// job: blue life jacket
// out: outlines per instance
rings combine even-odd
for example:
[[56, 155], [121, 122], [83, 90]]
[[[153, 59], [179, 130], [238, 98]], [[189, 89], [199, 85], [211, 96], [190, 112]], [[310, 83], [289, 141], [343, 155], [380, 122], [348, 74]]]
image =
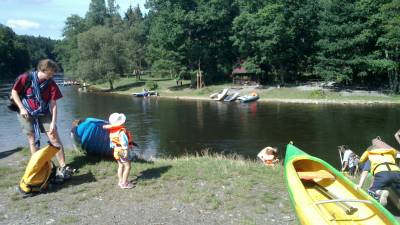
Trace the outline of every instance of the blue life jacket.
[[93, 118], [86, 118], [83, 122], [79, 124], [73, 132], [81, 145], [82, 149], [85, 150], [88, 154], [111, 157], [113, 156], [113, 153], [109, 143], [110, 143], [109, 132], [105, 129], [103, 129], [103, 125], [108, 124], [108, 122], [104, 120]]

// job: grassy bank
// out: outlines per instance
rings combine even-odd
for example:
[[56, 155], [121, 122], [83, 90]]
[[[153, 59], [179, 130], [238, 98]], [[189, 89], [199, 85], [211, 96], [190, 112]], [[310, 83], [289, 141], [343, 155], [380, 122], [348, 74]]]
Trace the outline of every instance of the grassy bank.
[[[22, 175], [28, 157], [18, 152], [6, 158], [0, 159], [0, 186], [2, 207], [0, 207], [0, 223], [8, 224], [12, 221], [29, 218], [27, 223], [42, 224], [52, 221], [58, 224], [75, 223], [79, 224], [87, 223], [90, 218], [90, 224], [112, 224], [116, 222], [112, 219], [119, 214], [114, 208], [127, 207], [126, 216], [135, 218], [136, 223], [129, 223], [121, 222], [120, 224], [250, 224], [296, 224], [295, 216], [290, 206], [284, 180], [282, 166], [275, 169], [268, 168], [260, 163], [241, 159], [233, 156], [212, 155], [206, 154], [199, 156], [188, 156], [171, 159], [158, 159], [153, 162], [134, 162], [131, 177], [137, 180], [137, 187], [130, 190], [123, 190], [118, 187], [116, 175], [117, 165], [114, 161], [91, 157], [75, 151], [67, 151], [67, 161], [79, 169], [79, 173], [62, 186], [56, 187], [51, 192], [30, 198], [23, 199], [20, 194], [15, 191], [15, 187]], [[10, 160], [14, 162], [12, 167], [5, 162]]]
[[[389, 95], [374, 91], [342, 90], [330, 89], [315, 85], [306, 85], [294, 87], [283, 87], [279, 88], [274, 86], [266, 86], [262, 87], [233, 85], [229, 83], [216, 85], [210, 85], [198, 90], [190, 88], [190, 81], [183, 81], [183, 86], [177, 86], [175, 80], [169, 79], [161, 79], [145, 77], [138, 81], [134, 78], [123, 78], [115, 82], [114, 93], [125, 94], [130, 94], [143, 91], [143, 88], [146, 88], [146, 82], [153, 81], [158, 84], [157, 92], [163, 97], [193, 98], [202, 99], [209, 99], [210, 94], [220, 91], [225, 88], [229, 88], [233, 91], [238, 91], [241, 95], [245, 95], [255, 91], [260, 95], [260, 101], [292, 102], [297, 103], [344, 103], [355, 104], [359, 103], [364, 104], [374, 103], [395, 104], [400, 103], [400, 96], [396, 95]], [[97, 89], [108, 90], [108, 83], [101, 84], [91, 86]]]

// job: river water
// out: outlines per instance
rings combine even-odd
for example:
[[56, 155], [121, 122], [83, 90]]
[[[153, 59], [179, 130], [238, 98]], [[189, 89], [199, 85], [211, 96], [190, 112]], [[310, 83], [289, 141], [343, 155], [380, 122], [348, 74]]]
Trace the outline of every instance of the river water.
[[[265, 146], [277, 146], [282, 157], [287, 143], [291, 141], [300, 148], [337, 166], [340, 162], [337, 149], [338, 145], [346, 144], [360, 155], [370, 144], [372, 138], [379, 136], [389, 144], [398, 147], [393, 135], [400, 127], [399, 119], [400, 107], [396, 105], [343, 105], [266, 103], [256, 102], [247, 104], [239, 103], [232, 103], [198, 100], [183, 100], [152, 97], [148, 98], [138, 98], [131, 96], [123, 96], [106, 93], [84, 93], [78, 92], [75, 86], [60, 87], [64, 97], [58, 101], [59, 110], [58, 127], [61, 138], [65, 146], [71, 150], [72, 144], [69, 135], [72, 120], [76, 118], [93, 117], [107, 119], [112, 112], [124, 112], [127, 117], [127, 127], [133, 132], [135, 140], [140, 146], [139, 151], [144, 157], [157, 156], [179, 156], [187, 153], [192, 154], [206, 150], [211, 152], [235, 153], [248, 158], [256, 158], [257, 153]], [[6, 97], [12, 84], [3, 81], [0, 86], [0, 152], [14, 149], [21, 146], [27, 146], [27, 139], [21, 132], [15, 113], [10, 111], [5, 107]], [[45, 135], [42, 135], [42, 143], [45, 143]]]

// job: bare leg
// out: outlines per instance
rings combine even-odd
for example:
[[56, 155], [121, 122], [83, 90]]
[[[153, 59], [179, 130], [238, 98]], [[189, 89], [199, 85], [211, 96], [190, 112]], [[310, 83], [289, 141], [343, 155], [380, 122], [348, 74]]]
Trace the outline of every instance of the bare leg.
[[27, 135], [30, 149], [31, 154], [35, 153], [37, 150], [36, 146], [35, 145], [34, 134], [29, 134]]
[[123, 165], [123, 170], [122, 179], [124, 183], [127, 183], [131, 167], [131, 163], [129, 160], [128, 162], [124, 162]]
[[60, 149], [56, 155], [60, 167], [64, 167], [66, 165], [65, 162], [65, 155], [63, 146], [58, 135], [58, 131], [51, 133], [50, 132], [46, 132], [46, 133], [48, 137], [50, 142], [54, 145], [60, 147]]
[[117, 170], [118, 182], [119, 184], [123, 184], [124, 183], [123, 180], [123, 171], [124, 167], [123, 163], [119, 162], [121, 161], [116, 161], [118, 162], [118, 172]]

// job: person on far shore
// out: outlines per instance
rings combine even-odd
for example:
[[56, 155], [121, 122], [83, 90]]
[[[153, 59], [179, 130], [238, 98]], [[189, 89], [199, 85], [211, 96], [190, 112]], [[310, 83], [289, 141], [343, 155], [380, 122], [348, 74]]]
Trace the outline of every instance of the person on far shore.
[[22, 128], [23, 133], [27, 134], [31, 154], [34, 154], [40, 146], [40, 134], [45, 132], [51, 144], [60, 148], [60, 150], [56, 155], [62, 174], [73, 171], [70, 167], [66, 166], [63, 146], [60, 140], [56, 125], [58, 112], [57, 104], [56, 101], [63, 97], [58, 86], [53, 79], [53, 77], [58, 70], [58, 66], [53, 60], [45, 59], [39, 62], [36, 69], [38, 70], [22, 74], [18, 77], [12, 89], [11, 95], [15, 103], [19, 109], [18, 119]]
[[359, 172], [359, 156], [357, 154], [353, 153], [350, 157], [349, 162], [349, 174], [352, 176], [354, 176], [358, 174]]
[[109, 118], [109, 124], [103, 126], [103, 128], [109, 130], [110, 142], [110, 147], [113, 148], [113, 154], [118, 163], [118, 170], [117, 174], [118, 178], [118, 184], [120, 188], [125, 189], [130, 189], [136, 186], [133, 183], [129, 182], [128, 179], [131, 168], [131, 162], [133, 158], [133, 148], [134, 144], [132, 135], [126, 128], [124, 125], [126, 120], [126, 116], [121, 113], [112, 113]]
[[344, 145], [340, 146], [339, 147], [339, 153], [342, 154], [343, 154], [343, 158], [341, 160], [342, 165], [341, 172], [349, 171], [350, 167], [350, 166], [354, 166], [352, 165], [350, 165], [352, 159], [353, 151], [346, 146]]

